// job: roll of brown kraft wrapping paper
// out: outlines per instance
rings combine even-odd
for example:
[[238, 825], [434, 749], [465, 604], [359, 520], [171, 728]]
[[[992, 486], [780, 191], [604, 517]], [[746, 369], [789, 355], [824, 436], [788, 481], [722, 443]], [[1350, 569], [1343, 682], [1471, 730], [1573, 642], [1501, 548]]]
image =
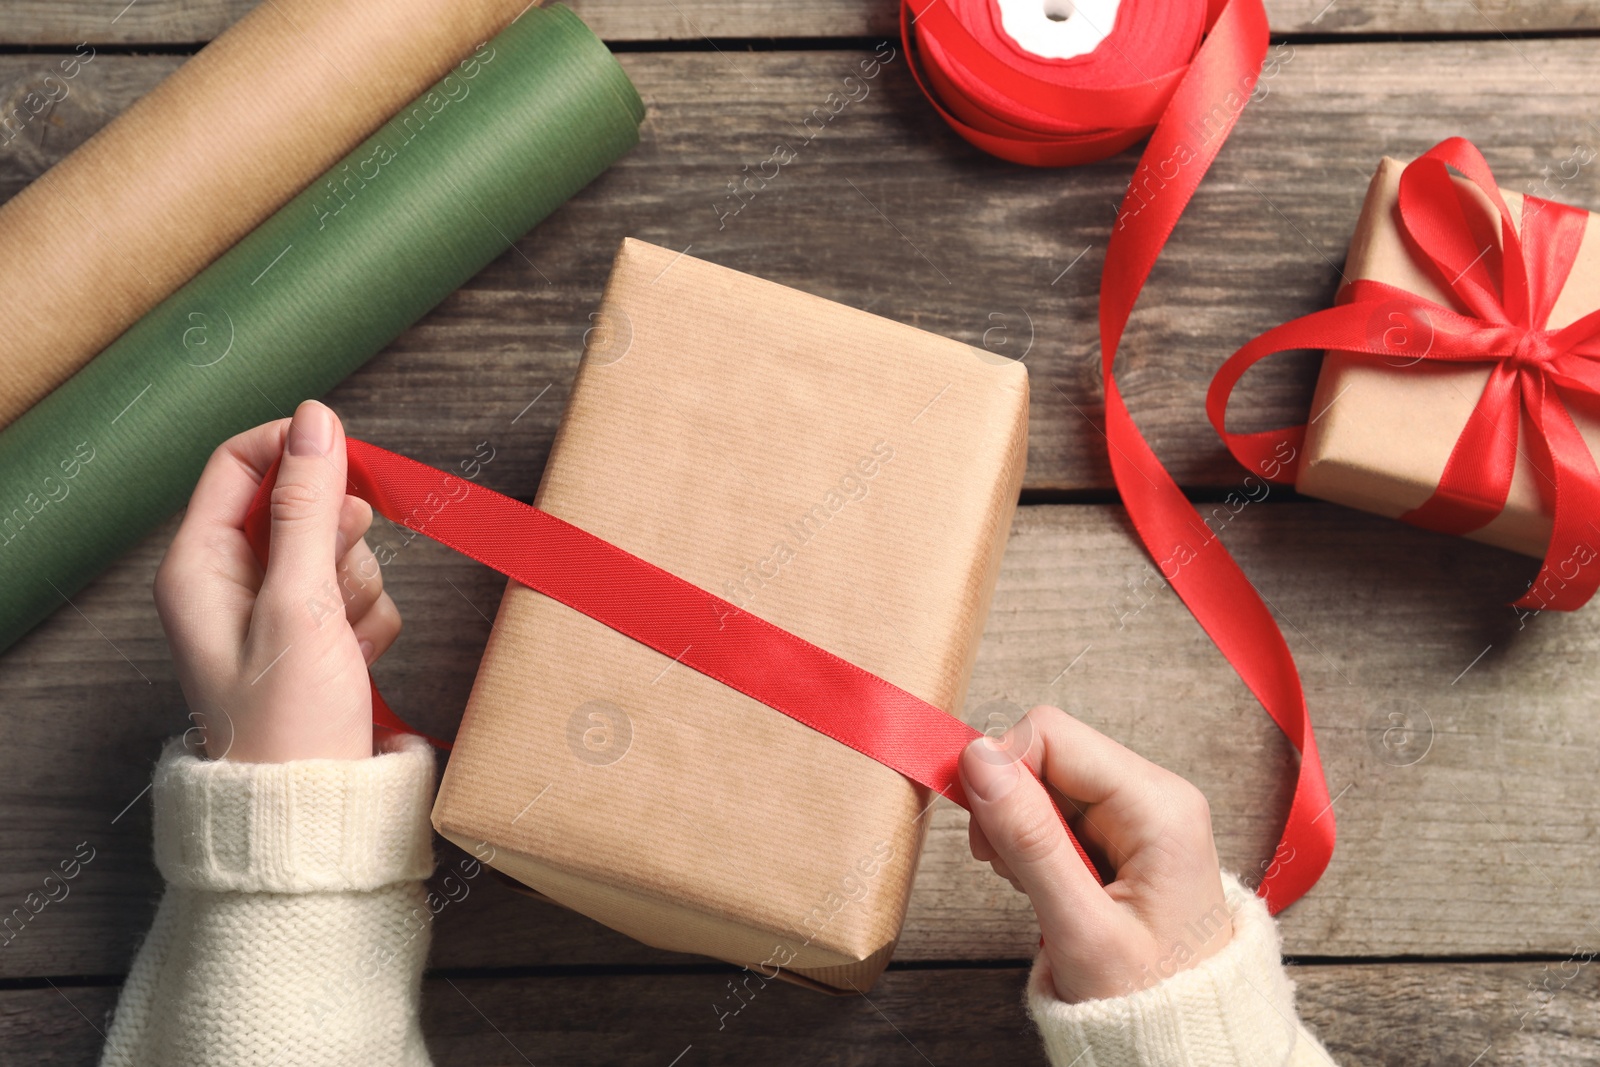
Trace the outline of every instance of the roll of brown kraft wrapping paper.
[[401, 332], [636, 143], [644, 106], [610, 52], [566, 7], [529, 10], [219, 259], [135, 324], [92, 362], [0, 433], [0, 649], [4, 649], [185, 501], [209, 453], [231, 434], [291, 412], [300, 400], [324, 392]]
[[277, 209], [528, 6], [526, 0], [265, 0], [256, 8], [62, 161], [0, 208], [0, 413], [0, 428], [11, 422]]

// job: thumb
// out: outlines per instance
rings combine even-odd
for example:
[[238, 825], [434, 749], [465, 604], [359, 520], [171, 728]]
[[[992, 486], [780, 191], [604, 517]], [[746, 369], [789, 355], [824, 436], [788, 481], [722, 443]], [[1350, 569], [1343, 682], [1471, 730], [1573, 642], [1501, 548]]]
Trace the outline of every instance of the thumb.
[[991, 846], [1030, 898], [1047, 944], [1065, 944], [1079, 941], [1092, 930], [1104, 928], [1112, 904], [1069, 840], [1061, 814], [1046, 790], [1024, 762], [1026, 756], [1009, 736], [998, 745], [987, 736], [976, 739], [963, 751], [959, 767], [972, 814]]
[[336, 566], [338, 528], [345, 495], [346, 460], [344, 436], [339, 421], [331, 409], [314, 400], [306, 400], [297, 409], [287, 431], [286, 442], [275, 485], [270, 494], [270, 549], [262, 596], [279, 604], [304, 601], [321, 593], [324, 585], [333, 580]]

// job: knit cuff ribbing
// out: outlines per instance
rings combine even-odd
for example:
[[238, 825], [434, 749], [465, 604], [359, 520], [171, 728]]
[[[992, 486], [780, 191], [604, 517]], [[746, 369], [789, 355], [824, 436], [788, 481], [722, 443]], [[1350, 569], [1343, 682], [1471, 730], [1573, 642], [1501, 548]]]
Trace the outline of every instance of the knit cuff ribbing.
[[1080, 1067], [1173, 1067], [1204, 1064], [1208, 1067], [1266, 1067], [1284, 1064], [1299, 1037], [1292, 987], [1282, 967], [1278, 931], [1263, 902], [1229, 874], [1223, 880], [1227, 903], [1233, 917], [1233, 936], [1227, 947], [1200, 963], [1128, 996], [1068, 1004], [1056, 996], [1046, 955], [1039, 953], [1028, 986], [1028, 1008], [1040, 1031], [1052, 1062]]
[[180, 740], [169, 744], [156, 767], [152, 792], [156, 864], [169, 884], [198, 890], [289, 893], [372, 890], [396, 882], [425, 879], [433, 870], [430, 812], [435, 770], [434, 757], [426, 742], [416, 736], [400, 736], [384, 753], [362, 760], [309, 759], [278, 764], [256, 764], [201, 759], [185, 751]]

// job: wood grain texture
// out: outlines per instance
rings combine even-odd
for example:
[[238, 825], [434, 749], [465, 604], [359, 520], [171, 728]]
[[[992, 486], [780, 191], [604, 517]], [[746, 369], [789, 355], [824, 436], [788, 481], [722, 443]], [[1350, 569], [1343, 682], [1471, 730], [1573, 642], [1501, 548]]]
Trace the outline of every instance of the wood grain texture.
[[[819, 0], [806, 4], [775, 4], [758, 0], [683, 0], [670, 4], [636, 4], [621, 0], [571, 0], [570, 5], [605, 39], [613, 41], [671, 41], [716, 38], [824, 37], [897, 34], [897, 15], [894, 0]], [[1266, 0], [1274, 34], [1405, 33], [1417, 34], [1558, 32], [1600, 27], [1600, 8], [1588, 0], [1332, 0]], [[214, 37], [253, 6], [252, 0], [9, 0], [0, 0], [0, 44], [61, 45], [83, 41], [124, 44], [199, 43]]]
[[[1103, 438], [1095, 315], [1099, 273], [1116, 200], [1133, 167], [1131, 155], [1071, 170], [1034, 170], [997, 163], [955, 138], [919, 97], [899, 56], [864, 85], [868, 94], [822, 124], [830, 96], [871, 52], [631, 54], [621, 58], [650, 107], [640, 147], [331, 394], [355, 433], [428, 462], [451, 464], [486, 438], [502, 448], [496, 476], [528, 495], [538, 480], [612, 256], [624, 235], [650, 241], [1026, 360], [1033, 376], [1028, 485], [1033, 488], [1103, 489], [1110, 485]], [[1256, 333], [1329, 303], [1369, 174], [1382, 154], [1409, 156], [1456, 132], [1478, 141], [1507, 186], [1600, 206], [1600, 166], [1570, 166], [1575, 146], [1599, 143], [1600, 84], [1591, 75], [1598, 43], [1575, 40], [1289, 47], [1182, 221], [1133, 318], [1118, 376], [1136, 418], [1181, 484], [1231, 489], [1244, 475], [1223, 449], [1202, 414], [1205, 387], [1220, 360]], [[100, 56], [83, 68], [66, 98], [0, 152], [0, 197], [11, 195], [175, 66], [176, 57]], [[1234, 427], [1248, 429], [1305, 419], [1316, 361], [1287, 356], [1246, 379], [1235, 406]], [[758, 169], [779, 140], [799, 156], [732, 218], [726, 184]], [[19, 101], [49, 68], [41, 56], [0, 56], [0, 101]], [[802, 146], [804, 121], [823, 131]]]
[[[1286, 952], [1319, 957], [1556, 953], [1599, 941], [1600, 888], [1591, 875], [1600, 826], [1600, 721], [1592, 712], [1592, 665], [1600, 654], [1600, 615], [1518, 617], [1503, 604], [1527, 581], [1532, 561], [1327, 505], [1267, 502], [1249, 506], [1217, 528], [1279, 614], [1306, 681], [1340, 825], [1340, 849], [1318, 888], [1285, 916]], [[0, 659], [8, 744], [0, 748], [0, 908], [10, 912], [81, 841], [98, 850], [63, 902], [46, 906], [0, 953], [0, 976], [121, 973], [149, 920], [161, 885], [149, 862], [148, 774], [163, 739], [188, 727], [148, 589], [170, 529], [152, 537]], [[1286, 743], [1128, 537], [1118, 508], [1080, 505], [1023, 508], [1015, 525], [964, 714], [983, 729], [1036, 703], [1053, 702], [1203, 787], [1211, 799], [1223, 863], [1246, 874], [1270, 853], [1292, 766]], [[409, 624], [377, 675], [392, 704], [418, 728], [449, 737], [464, 705], [503, 583], [492, 572], [420, 538], [398, 550], [385, 578]], [[1030, 956], [1037, 934], [1027, 902], [968, 855], [964, 812], [940, 802], [897, 960], [1012, 959]], [[442, 967], [681, 962], [479, 876], [440, 917], [434, 959]]]
[[[682, 40], [709, 37], [819, 37], [849, 35], [898, 35], [898, 14], [895, 0], [828, 0], [806, 5], [773, 5], [747, 0], [732, 3], [707, 0], [642, 9], [623, 0], [572, 0], [570, 5], [607, 40]], [[1295, 0], [1265, 0], [1273, 35], [1368, 33], [1447, 34], [1519, 33], [1600, 28], [1600, 8], [1588, 0], [1552, 0], [1535, 3], [1522, 0]]]
[[[423, 1028], [435, 1065], [609, 1064], [617, 1067], [754, 1063], [879, 1067], [933, 1064], [1043, 1064], [1046, 1060], [1020, 1000], [1027, 972], [1020, 968], [889, 971], [866, 998], [828, 998], [779, 983], [741, 989], [744, 1006], [735, 1016], [728, 974], [564, 975], [541, 977], [431, 977], [424, 982]], [[1581, 1067], [1600, 1063], [1600, 987], [1591, 964], [1545, 963], [1336, 965], [1295, 968], [1300, 1013], [1341, 1067], [1412, 1067], [1421, 1063]], [[105, 1018], [115, 1005], [115, 986], [0, 991], [0, 1067], [84, 1067], [97, 1061]]]
[[[1297, 971], [1303, 1012], [1344, 1064], [1600, 1063], [1600, 988], [1588, 959], [1600, 948], [1600, 891], [1591, 874], [1600, 828], [1600, 732], [1590, 697], [1600, 632], [1595, 616], [1519, 618], [1503, 606], [1532, 574], [1529, 561], [1324, 505], [1270, 501], [1215, 523], [1280, 616], [1305, 677], [1340, 821], [1341, 847], [1323, 883], [1284, 918], [1285, 951], [1310, 958], [1540, 954], [1542, 962], [1317, 964]], [[899, 55], [740, 214], [718, 221], [727, 182], [759, 168], [777, 142], [800, 143], [867, 51], [623, 55], [650, 108], [640, 148], [332, 394], [353, 433], [442, 466], [493, 446], [485, 483], [523, 498], [533, 494], [616, 243], [633, 235], [1027, 360], [1033, 375], [1031, 489], [1105, 490], [1093, 305], [1106, 235], [1133, 156], [1068, 171], [1029, 171], [988, 160], [948, 133], [915, 92]], [[1593, 39], [1288, 46], [1178, 231], [1135, 318], [1119, 374], [1136, 417], [1184, 485], [1216, 491], [1242, 482], [1202, 418], [1201, 397], [1214, 365], [1255, 332], [1328, 302], [1369, 171], [1381, 154], [1409, 155], [1454, 132], [1478, 141], [1508, 187], [1600, 207], [1596, 169], [1563, 167], [1598, 139]], [[683, 1062], [1043, 1062], [1017, 1002], [1020, 968], [937, 969], [937, 961], [1015, 961], [1031, 954], [1037, 934], [1026, 902], [967, 855], [964, 813], [939, 806], [898, 957], [920, 969], [890, 971], [867, 1004], [772, 986], [719, 1033], [711, 1005], [727, 993], [719, 972], [431, 979], [425, 1022], [438, 1063], [667, 1062], [693, 1044]], [[162, 739], [189, 726], [148, 592], [169, 524], [0, 660], [8, 744], [0, 749], [0, 910], [19, 930], [0, 934], [0, 978], [125, 972], [161, 889], [149, 859], [148, 773]], [[980, 728], [1040, 701], [1057, 703], [1207, 790], [1225, 865], [1248, 873], [1270, 850], [1293, 766], [1287, 746], [1135, 546], [1115, 507], [1026, 507], [1020, 513], [965, 713]], [[449, 734], [466, 698], [502, 583], [485, 569], [417, 540], [385, 572], [409, 627], [379, 670], [386, 693], [417, 726]], [[443, 968], [683, 965], [695, 960], [659, 952], [456, 866], [462, 855], [443, 845], [437, 885], [460, 895], [438, 917], [433, 962]], [[882, 0], [825, 0], [809, 5], [581, 0], [573, 5], [609, 40], [889, 34], [894, 7]], [[1590, 2], [1273, 0], [1275, 33], [1520, 33], [1600, 28], [1600, 6]], [[0, 44], [203, 42], [249, 8], [243, 0], [0, 0]], [[12, 195], [181, 62], [181, 56], [96, 56], [62, 99], [0, 148], [0, 198]], [[93, 1063], [113, 986], [0, 990], [0, 1063]], [[1241, 395], [1244, 428], [1303, 417], [1315, 365], [1304, 359], [1254, 376]], [[0, 101], [8, 113], [55, 68], [56, 56], [0, 55]], [[40, 881], [84, 842], [95, 852], [66, 898], [15, 919]]]

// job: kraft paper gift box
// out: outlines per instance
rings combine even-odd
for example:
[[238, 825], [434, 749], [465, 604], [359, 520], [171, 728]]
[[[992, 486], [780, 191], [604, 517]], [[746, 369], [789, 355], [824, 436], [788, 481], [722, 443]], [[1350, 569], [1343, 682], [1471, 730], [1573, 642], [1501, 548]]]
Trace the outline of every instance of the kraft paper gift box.
[[[987, 352], [633, 239], [621, 246], [537, 495], [537, 505], [955, 714], [959, 714], [1022, 480], [1029, 387], [1023, 366]], [[927, 824], [930, 793], [868, 757], [513, 581], [507, 586], [432, 815], [438, 831], [539, 893], [654, 947], [706, 955], [831, 990], [867, 989], [888, 961], [898, 936]]]
[[[1385, 361], [1332, 351], [1326, 353], [1315, 394], [1295, 489], [1303, 493], [1394, 518], [1422, 504], [1436, 489], [1454, 445], [1467, 423], [1491, 371], [1488, 365], [1449, 366], [1438, 362]], [[1388, 283], [1450, 307], [1453, 303], [1408, 252], [1395, 218], [1402, 162], [1385, 157], [1372, 180], [1351, 244], [1344, 271], [1346, 279], [1364, 278]], [[1552, 530], [1551, 515], [1541, 501], [1534, 469], [1521, 446], [1505, 510], [1489, 524], [1465, 536], [1536, 557], [1544, 556]], [[1600, 222], [1592, 214], [1571, 272], [1547, 322], [1551, 329], [1563, 327], [1600, 305]], [[1600, 418], [1573, 403], [1568, 409], [1593, 454], [1600, 455]], [[1501, 189], [1512, 216], [1520, 224], [1522, 195]], [[1456, 185], [1470, 192], [1497, 221], [1487, 197], [1459, 177]], [[1520, 441], [1532, 430], [1524, 414]]]

